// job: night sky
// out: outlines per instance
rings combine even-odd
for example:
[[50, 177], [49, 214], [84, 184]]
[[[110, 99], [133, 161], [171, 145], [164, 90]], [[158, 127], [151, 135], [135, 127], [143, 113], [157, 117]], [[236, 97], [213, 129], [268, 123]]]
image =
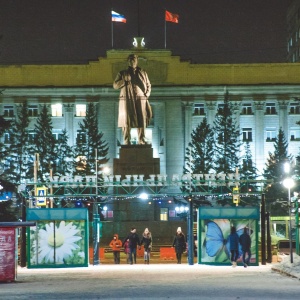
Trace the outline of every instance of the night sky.
[[[171, 50], [174, 55], [179, 55], [184, 60], [190, 60], [194, 63], [236, 63], [285, 62], [287, 41], [286, 30], [286, 12], [291, 0], [140, 0], [140, 33], [145, 39], [147, 49], [164, 49], [165, 43], [165, 34], [164, 9], [179, 15], [179, 24], [167, 22], [167, 49]], [[106, 50], [112, 49], [112, 36], [111, 9], [125, 16], [128, 23], [113, 23], [114, 49], [127, 49], [132, 47], [133, 37], [138, 35], [138, 0], [0, 0], [0, 34], [2, 38], [0, 42], [0, 64], [53, 63], [84, 63], [106, 56]]]

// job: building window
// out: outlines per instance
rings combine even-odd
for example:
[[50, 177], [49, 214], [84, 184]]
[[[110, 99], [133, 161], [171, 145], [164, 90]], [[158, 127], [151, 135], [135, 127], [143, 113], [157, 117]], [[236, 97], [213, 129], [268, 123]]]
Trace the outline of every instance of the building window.
[[12, 106], [4, 106], [4, 115], [2, 116], [7, 117], [14, 117], [14, 107]]
[[160, 221], [168, 221], [168, 208], [160, 208]]
[[293, 141], [300, 141], [300, 129], [296, 128], [292, 128], [294, 129], [291, 129], [290, 134], [290, 140]]
[[266, 129], [266, 141], [269, 142], [274, 142], [276, 138], [276, 132], [274, 127], [274, 129], [272, 128], [268, 128], [270, 129]]
[[35, 138], [36, 134], [33, 130], [30, 130], [28, 133], [28, 137], [29, 143], [34, 143]]
[[248, 142], [252, 141], [252, 128], [243, 128], [242, 132], [243, 138], [243, 142]]
[[276, 114], [276, 110], [275, 103], [266, 103], [266, 114], [268, 115], [272, 115]]
[[56, 131], [52, 132], [52, 134], [54, 138], [57, 142], [61, 142], [62, 140], [62, 138], [63, 136], [61, 131]]
[[86, 135], [84, 131], [78, 130], [77, 133], [76, 139], [78, 144], [81, 144], [86, 143]]
[[53, 104], [52, 103], [51, 108], [52, 117], [62, 117], [62, 104]]
[[31, 117], [37, 117], [38, 115], [38, 106], [36, 105], [29, 105], [28, 108], [28, 116]]
[[242, 114], [245, 115], [252, 115], [253, 113], [252, 109], [252, 105], [249, 103], [243, 103], [242, 110]]
[[219, 114], [223, 114], [224, 110], [224, 104], [222, 103], [223, 104], [218, 104], [218, 112]]
[[194, 107], [193, 115], [205, 115], [204, 106], [204, 104], [196, 103], [195, 102]]
[[5, 134], [4, 132], [4, 144], [10, 144], [11, 142], [11, 135], [10, 134], [6, 132]]
[[85, 117], [86, 115], [86, 105], [84, 104], [77, 104], [76, 107], [76, 116], [79, 117]]
[[290, 114], [300, 114], [300, 105], [297, 103], [291, 103], [290, 106]]
[[243, 159], [243, 168], [246, 169], [251, 169], [252, 167], [252, 160], [250, 159], [251, 160], [247, 159]]

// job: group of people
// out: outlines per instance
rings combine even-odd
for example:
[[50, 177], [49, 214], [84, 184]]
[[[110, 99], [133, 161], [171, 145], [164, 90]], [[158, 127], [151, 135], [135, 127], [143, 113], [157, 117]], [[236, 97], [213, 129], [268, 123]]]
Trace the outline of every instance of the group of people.
[[[114, 264], [120, 264], [120, 256], [121, 248], [123, 248], [125, 253], [127, 257], [127, 264], [136, 264], [137, 248], [140, 249], [143, 244], [144, 248], [144, 263], [149, 265], [150, 261], [150, 255], [152, 248], [152, 235], [148, 228], [145, 229], [140, 240], [139, 236], [136, 231], [136, 227], [132, 227], [129, 234], [127, 236], [123, 241], [120, 240], [118, 234], [114, 234], [113, 239], [109, 245], [112, 249], [114, 258]], [[178, 264], [181, 264], [181, 259], [182, 255], [186, 250], [186, 241], [185, 236], [182, 231], [180, 226], [178, 228], [172, 245], [175, 249], [177, 261]]]
[[248, 265], [249, 265], [251, 257], [251, 239], [249, 233], [249, 229], [246, 227], [244, 227], [243, 235], [242, 233], [239, 237], [234, 226], [231, 227], [231, 232], [228, 238], [229, 239], [229, 243], [231, 255], [231, 262], [233, 267], [236, 267], [237, 263], [237, 259], [239, 258], [239, 243], [241, 246], [242, 252], [242, 256], [243, 264], [246, 269]]
[[127, 263], [131, 264], [136, 263], [137, 249], [141, 249], [142, 244], [144, 247], [144, 263], [149, 265], [150, 261], [150, 254], [152, 246], [152, 237], [151, 232], [146, 227], [142, 235], [141, 240], [136, 232], [136, 228], [132, 227], [129, 233], [126, 238], [122, 241], [119, 239], [118, 234], [114, 234], [113, 240], [111, 241], [109, 245], [112, 249], [114, 257], [114, 264], [120, 264], [120, 256], [121, 248], [124, 248], [124, 252], [126, 253], [127, 259]]

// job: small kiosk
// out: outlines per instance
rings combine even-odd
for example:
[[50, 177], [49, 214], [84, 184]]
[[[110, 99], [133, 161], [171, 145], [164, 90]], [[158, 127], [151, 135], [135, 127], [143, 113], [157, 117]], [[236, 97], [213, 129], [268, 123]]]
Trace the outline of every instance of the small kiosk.
[[36, 226], [32, 228], [27, 228], [27, 264], [28, 268], [50, 268], [61, 267], [65, 268], [70, 267], [88, 267], [88, 210], [85, 208], [62, 208], [40, 209], [32, 208], [34, 209], [27, 209], [26, 216], [27, 221], [36, 221]]
[[[198, 212], [198, 263], [201, 264], [226, 265], [230, 265], [230, 252], [228, 238], [232, 226], [236, 227], [237, 234], [240, 236], [243, 232], [245, 227], [249, 227], [249, 232], [251, 239], [251, 265], [258, 265], [258, 224], [260, 216], [259, 211], [259, 207], [222, 207], [218, 208], [204, 207], [199, 207]], [[237, 262], [242, 262], [241, 249], [239, 251], [239, 258]]]

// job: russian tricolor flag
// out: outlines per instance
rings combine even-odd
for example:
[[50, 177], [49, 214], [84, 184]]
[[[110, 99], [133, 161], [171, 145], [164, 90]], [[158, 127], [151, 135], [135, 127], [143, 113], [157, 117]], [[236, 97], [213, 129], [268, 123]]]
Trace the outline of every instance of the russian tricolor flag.
[[121, 22], [126, 23], [126, 18], [122, 15], [114, 11], [111, 11], [112, 17], [112, 22]]

